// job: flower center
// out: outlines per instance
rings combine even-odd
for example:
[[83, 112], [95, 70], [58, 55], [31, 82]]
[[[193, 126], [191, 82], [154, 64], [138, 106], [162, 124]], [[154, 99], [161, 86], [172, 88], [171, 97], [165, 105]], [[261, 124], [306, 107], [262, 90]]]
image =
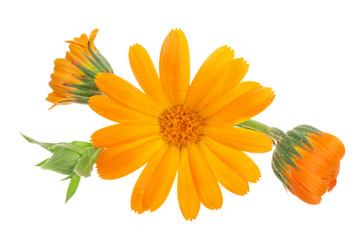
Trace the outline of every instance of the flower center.
[[180, 146], [185, 146], [190, 143], [194, 143], [200, 140], [200, 137], [202, 133], [203, 122], [199, 115], [195, 112], [188, 109], [181, 105], [177, 105], [163, 112], [160, 116], [161, 135], [166, 142]]

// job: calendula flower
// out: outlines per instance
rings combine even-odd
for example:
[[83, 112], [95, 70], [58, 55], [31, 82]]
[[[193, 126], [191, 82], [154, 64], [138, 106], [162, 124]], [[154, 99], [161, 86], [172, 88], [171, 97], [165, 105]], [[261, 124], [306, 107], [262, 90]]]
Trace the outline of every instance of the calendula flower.
[[66, 53], [66, 57], [57, 59], [55, 61], [54, 73], [51, 76], [51, 80], [49, 84], [53, 91], [48, 96], [46, 100], [54, 104], [51, 108], [57, 105], [61, 104], [78, 103], [87, 104], [90, 96], [102, 94], [94, 83], [95, 76], [100, 72], [108, 72], [112, 74], [113, 70], [108, 62], [97, 49], [94, 45], [94, 40], [98, 31], [97, 29], [94, 29], [88, 38], [86, 34], [82, 34], [79, 38], [75, 38], [71, 41], [66, 41], [71, 44], [69, 46], [70, 51]]
[[323, 196], [327, 191], [329, 192], [335, 187], [340, 167], [340, 161], [343, 157], [345, 153], [345, 148], [342, 142], [336, 137], [328, 133], [323, 132], [307, 125], [301, 125], [286, 133], [280, 134], [279, 141], [273, 154], [273, 159], [272, 163], [273, 171], [287, 189], [292, 193], [297, 196], [303, 201], [310, 204], [319, 204]]
[[130, 65], [135, 76], [144, 93], [121, 78], [109, 73], [99, 73], [94, 82], [105, 96], [92, 96], [89, 102], [90, 107], [100, 115], [118, 123], [99, 130], [92, 135], [92, 142], [94, 146], [107, 149], [100, 153], [96, 164], [99, 176], [104, 179], [116, 179], [126, 176], [146, 164], [134, 188], [131, 199], [131, 206], [134, 211], [140, 213], [148, 210], [153, 211], [159, 208], [167, 198], [177, 173], [178, 174], [177, 191], [181, 212], [186, 219], [196, 219], [201, 204], [210, 209], [220, 209], [223, 203], [223, 199], [219, 184], [235, 194], [244, 195], [249, 191], [249, 182], [255, 183], [261, 175], [257, 166], [244, 152], [262, 153], [272, 150], [272, 140], [265, 135], [254, 131], [233, 126], [248, 119], [264, 110], [273, 101], [274, 95], [272, 89], [263, 87], [258, 83], [249, 81], [241, 82], [248, 70], [248, 64], [241, 58], [234, 58], [234, 51], [226, 46], [216, 49], [206, 60], [197, 73], [190, 86], [190, 57], [187, 39], [181, 30], [172, 30], [163, 43], [160, 55], [160, 77], [146, 50], [139, 43], [130, 47], [129, 54]]

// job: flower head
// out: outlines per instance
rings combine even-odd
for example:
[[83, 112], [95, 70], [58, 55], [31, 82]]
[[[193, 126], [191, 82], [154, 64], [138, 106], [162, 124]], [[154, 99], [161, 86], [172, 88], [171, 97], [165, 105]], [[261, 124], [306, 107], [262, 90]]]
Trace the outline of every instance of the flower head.
[[94, 45], [94, 40], [98, 31], [97, 29], [94, 29], [88, 38], [86, 34], [82, 34], [79, 38], [75, 38], [71, 41], [66, 41], [71, 44], [69, 46], [70, 51], [66, 53], [66, 57], [57, 59], [55, 61], [54, 73], [51, 76], [51, 80], [49, 84], [53, 91], [48, 95], [47, 100], [53, 103], [53, 107], [60, 104], [79, 103], [87, 104], [90, 96], [102, 94], [93, 82], [98, 72], [108, 72], [112, 73], [113, 71], [110, 65]]
[[177, 191], [181, 212], [186, 219], [195, 219], [200, 209], [200, 203], [210, 209], [220, 209], [223, 201], [219, 183], [228, 190], [239, 195], [245, 195], [249, 189], [249, 182], [255, 183], [261, 175], [257, 166], [243, 151], [259, 153], [270, 151], [272, 147], [272, 140], [265, 135], [248, 129], [234, 127], [235, 124], [247, 120], [261, 112], [272, 102], [274, 95], [272, 89], [263, 87], [258, 83], [249, 81], [241, 82], [248, 70], [248, 65], [244, 59], [234, 57], [234, 51], [226, 46], [216, 49], [204, 62], [190, 85], [190, 57], [187, 39], [181, 30], [172, 30], [164, 41], [160, 55], [159, 76], [151, 59], [146, 50], [139, 43], [130, 47], [129, 54], [130, 65], [135, 76], [144, 93], [121, 78], [109, 73], [99, 73], [95, 80], [97, 87], [107, 96], [92, 96], [89, 102], [90, 107], [100, 115], [118, 123], [99, 130], [92, 135], [92, 142], [95, 147], [107, 148], [98, 156], [97, 167], [99, 176], [104, 179], [116, 179], [126, 176], [146, 164], [133, 190], [131, 201], [131, 206], [134, 211], [140, 213], [148, 210], [153, 211], [159, 208], [165, 201], [173, 184], [176, 174], [178, 174]]
[[336, 137], [328, 133], [323, 132], [307, 125], [301, 125], [282, 135], [273, 154], [272, 168], [275, 174], [287, 189], [303, 201], [310, 204], [319, 204], [324, 194], [328, 191], [330, 192], [335, 186], [340, 167], [340, 161], [343, 157], [345, 153], [345, 148], [342, 142]]

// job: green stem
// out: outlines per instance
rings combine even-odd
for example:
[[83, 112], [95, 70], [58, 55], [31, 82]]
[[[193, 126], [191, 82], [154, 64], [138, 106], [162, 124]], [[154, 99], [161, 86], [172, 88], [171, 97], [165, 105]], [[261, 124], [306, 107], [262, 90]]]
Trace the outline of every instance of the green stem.
[[251, 119], [244, 122], [237, 124], [236, 126], [252, 130], [262, 133], [266, 135], [272, 139], [277, 142], [281, 140], [285, 134], [282, 130], [278, 129], [279, 128], [270, 127], [264, 124], [254, 120]]

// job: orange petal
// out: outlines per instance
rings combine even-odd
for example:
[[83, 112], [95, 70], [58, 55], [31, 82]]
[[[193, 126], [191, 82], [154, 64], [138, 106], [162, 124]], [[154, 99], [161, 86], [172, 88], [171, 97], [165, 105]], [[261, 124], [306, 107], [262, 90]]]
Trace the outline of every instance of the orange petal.
[[153, 211], [157, 210], [165, 201], [170, 191], [174, 181], [178, 169], [180, 152], [179, 147], [174, 145], [170, 145], [169, 149], [157, 166], [153, 173], [151, 178], [148, 183], [145, 189], [143, 199], [143, 205], [144, 209], [148, 210]]
[[90, 68], [88, 69], [94, 69], [94, 67], [87, 57], [84, 55], [89, 53], [86, 52], [86, 48], [84, 48], [76, 44], [70, 44], [69, 47], [71, 54], [73, 54], [77, 57], [74, 59], [73, 55], [69, 55], [69, 56], [81, 65], [84, 65], [80, 63], [86, 63], [84, 64]]
[[153, 123], [155, 124], [159, 122], [158, 118], [134, 111], [122, 106], [118, 103], [110, 98], [105, 96], [96, 95], [91, 97], [89, 101], [89, 105], [91, 109], [103, 117], [115, 122], [121, 123], [136, 122], [140, 122]]
[[190, 59], [189, 48], [187, 40], [184, 34], [180, 29], [171, 31], [166, 38], [163, 43], [160, 55], [160, 78], [165, 94], [172, 105], [181, 104], [183, 103], [189, 84], [190, 80]]
[[217, 142], [208, 137], [203, 137], [202, 139], [207, 148], [211, 151], [225, 164], [243, 177], [248, 181], [254, 183], [258, 181], [261, 175], [259, 169], [255, 163], [253, 162], [251, 158], [241, 151], [228, 147]]
[[188, 156], [188, 151], [186, 147], [181, 149], [180, 156], [180, 160], [178, 178], [177, 192], [178, 196], [178, 200], [181, 211], [183, 215], [186, 220], [194, 220], [197, 216], [199, 212], [200, 208], [200, 202], [195, 189], [190, 170]]
[[134, 142], [126, 144], [108, 148], [102, 151], [99, 155], [98, 159], [96, 163], [99, 176], [104, 179], [115, 179], [123, 177], [135, 171], [146, 163], [151, 156], [159, 149], [165, 144], [161, 137], [157, 136], [155, 137], [151, 137]]
[[199, 144], [203, 153], [205, 157], [209, 162], [214, 172], [217, 179], [220, 183], [223, 186], [232, 193], [240, 195], [244, 195], [249, 191], [249, 187], [248, 182], [247, 182], [245, 177], [241, 175], [241, 174], [228, 166], [215, 155], [202, 143]]
[[314, 147], [315, 151], [314, 151], [317, 155], [321, 157], [333, 165], [336, 166], [339, 164], [345, 153], [345, 148], [343, 144], [337, 137], [327, 133], [321, 132], [321, 135], [314, 134], [310, 134], [311, 138], [308, 138], [312, 146]]
[[321, 201], [321, 196], [314, 194], [310, 192], [295, 178], [291, 178], [291, 176], [288, 172], [284, 173], [284, 174], [287, 179], [290, 180], [291, 179], [291, 182], [290, 189], [294, 195], [298, 196], [301, 200], [307, 203], [315, 205], [315, 204], [319, 204]]
[[217, 209], [221, 208], [223, 201], [222, 194], [217, 180], [208, 162], [199, 148], [198, 143], [188, 145], [189, 159], [189, 164], [192, 177], [197, 194], [200, 200], [204, 206], [210, 209]]
[[135, 141], [146, 137], [158, 135], [160, 132], [160, 128], [159, 124], [139, 123], [126, 123], [122, 124], [118, 124], [106, 127], [95, 132], [91, 137], [91, 141], [94, 147], [103, 148], [110, 147], [116, 145], [123, 144]]
[[54, 103], [54, 104], [49, 110], [57, 105], [66, 105], [70, 103], [61, 103], [64, 101], [72, 101], [72, 99], [70, 98], [65, 97], [53, 92], [52, 92], [50, 93], [49, 93], [47, 98], [45, 99], [48, 101], [52, 103]]
[[273, 100], [275, 96], [271, 88], [263, 88], [250, 91], [242, 95], [234, 100], [212, 115], [207, 118], [207, 124], [212, 125], [220, 124], [229, 125], [234, 125], [245, 121], [253, 117], [261, 112], [269, 106]]
[[143, 93], [138, 89], [123, 79], [113, 74], [109, 73], [99, 73], [96, 77], [95, 82], [97, 86], [103, 93], [111, 98], [123, 106], [135, 111], [153, 116], [158, 116], [162, 110], [154, 103]]
[[244, 78], [248, 70], [249, 66], [244, 59], [235, 59], [228, 63], [222, 75], [215, 84], [210, 92], [195, 106], [195, 110], [199, 111], [200, 110], [216, 101], [225, 95], [230, 91], [236, 86], [238, 85], [240, 81]]
[[55, 66], [54, 69], [55, 72], [63, 72], [73, 74], [79, 76], [83, 75], [83, 73], [73, 64], [67, 59], [59, 58], [54, 61]]
[[163, 108], [167, 108], [170, 105], [166, 98], [158, 75], [154, 65], [149, 55], [145, 49], [140, 44], [136, 44], [129, 48], [129, 59], [130, 63], [133, 73], [139, 84], [146, 94], [156, 103]]
[[245, 82], [241, 82], [234, 88], [229, 92], [223, 96], [218, 99], [217, 101], [213, 102], [205, 107], [199, 111], [199, 114], [205, 119], [212, 115], [231, 102], [242, 95], [252, 90], [259, 89], [262, 87], [259, 83], [250, 81], [243, 81]]
[[247, 129], [235, 127], [219, 126], [204, 126], [203, 130], [203, 134], [215, 140], [216, 141], [225, 145], [242, 151], [258, 153], [262, 153], [270, 151], [272, 148], [272, 141], [270, 138], [263, 134]]
[[186, 96], [185, 105], [192, 109], [195, 109], [198, 103], [202, 101], [205, 96], [212, 90], [214, 86], [219, 80], [219, 79], [223, 74], [225, 70], [226, 65], [233, 60], [234, 56], [234, 51], [226, 46], [222, 46], [214, 51], [205, 61], [200, 68], [197, 73], [189, 88]]
[[62, 85], [65, 84], [77, 84], [82, 83], [79, 79], [75, 78], [72, 74], [61, 72], [55, 72], [51, 74], [51, 80], [55, 82]]
[[321, 200], [322, 195], [326, 193], [327, 187], [323, 180], [318, 176], [303, 166], [301, 164], [297, 163], [298, 170], [294, 168], [289, 168], [291, 169], [289, 172], [287, 171], [284, 172], [285, 177], [287, 178], [290, 184], [290, 188], [292, 192], [296, 195], [302, 200], [310, 204], [319, 204]]
[[165, 154], [168, 150], [169, 149], [169, 145], [168, 144], [164, 144], [154, 155], [150, 157], [148, 162], [138, 179], [134, 187], [131, 198], [131, 207], [135, 212], [142, 213], [149, 209], [144, 209], [143, 204], [143, 198], [145, 190], [155, 170], [159, 163], [163, 158]]

